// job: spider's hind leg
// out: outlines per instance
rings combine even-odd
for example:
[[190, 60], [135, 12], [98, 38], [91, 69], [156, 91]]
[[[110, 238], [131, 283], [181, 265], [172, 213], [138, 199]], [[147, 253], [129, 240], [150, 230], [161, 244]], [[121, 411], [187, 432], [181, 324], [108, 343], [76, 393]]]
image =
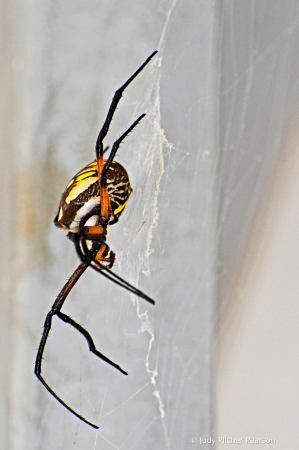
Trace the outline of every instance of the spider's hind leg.
[[114, 367], [122, 373], [126, 375], [128, 374], [128, 373], [124, 371], [121, 367], [112, 361], [96, 349], [95, 345], [91, 336], [87, 330], [85, 329], [71, 318], [65, 314], [61, 312], [57, 312], [57, 316], [64, 322], [69, 324], [75, 328], [77, 330], [84, 336], [88, 344], [89, 348], [90, 351], [107, 363]]

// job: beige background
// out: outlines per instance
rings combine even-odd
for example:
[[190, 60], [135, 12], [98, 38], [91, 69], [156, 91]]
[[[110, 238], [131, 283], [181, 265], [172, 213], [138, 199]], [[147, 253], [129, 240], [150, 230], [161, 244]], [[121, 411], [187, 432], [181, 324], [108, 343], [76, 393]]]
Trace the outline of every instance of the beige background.
[[[299, 212], [299, 169], [298, 108], [296, 108], [285, 137], [279, 157], [275, 161], [257, 211], [252, 232], [245, 246], [243, 257], [239, 263], [242, 268], [229, 293], [232, 299], [231, 309], [227, 315], [222, 316], [222, 331], [218, 339], [219, 361], [217, 384], [218, 405], [217, 412], [217, 437], [243, 438], [243, 444], [218, 444], [219, 449], [236, 448], [245, 448], [297, 449], [299, 444], [299, 433], [297, 424], [299, 409], [299, 387], [298, 383], [299, 371], [298, 353], [299, 331], [298, 325], [299, 313], [298, 293], [299, 289], [299, 238], [298, 234]], [[257, 438], [275, 439], [275, 444], [246, 444], [246, 437]]]

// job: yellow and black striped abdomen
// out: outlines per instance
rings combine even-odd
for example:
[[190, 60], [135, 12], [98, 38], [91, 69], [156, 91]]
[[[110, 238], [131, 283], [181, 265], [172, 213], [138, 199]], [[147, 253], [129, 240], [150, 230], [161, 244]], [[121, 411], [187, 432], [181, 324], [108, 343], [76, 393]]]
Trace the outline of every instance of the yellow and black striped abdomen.
[[[96, 160], [88, 165], [73, 177], [67, 186], [61, 198], [59, 210], [54, 222], [57, 226], [68, 230], [72, 232], [77, 232], [79, 228], [83, 226], [89, 218], [96, 216], [100, 216], [101, 211], [99, 183], [98, 182], [97, 165]], [[132, 190], [127, 172], [119, 163], [112, 161], [111, 165], [107, 173], [107, 188], [113, 214], [108, 224], [116, 223], [125, 207]]]

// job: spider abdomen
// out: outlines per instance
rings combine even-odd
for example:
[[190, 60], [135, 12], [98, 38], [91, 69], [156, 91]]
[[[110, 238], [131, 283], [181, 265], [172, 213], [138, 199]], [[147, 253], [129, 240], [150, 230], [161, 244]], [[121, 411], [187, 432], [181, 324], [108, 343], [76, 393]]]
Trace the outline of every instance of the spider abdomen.
[[[79, 228], [85, 225], [86, 221], [93, 216], [101, 216], [100, 190], [98, 180], [97, 163], [94, 161], [85, 167], [72, 178], [62, 195], [57, 216], [54, 220], [55, 225], [74, 233], [77, 233]], [[112, 215], [108, 224], [113, 224], [117, 222], [125, 207], [132, 190], [127, 172], [119, 163], [112, 161], [107, 173], [107, 188], [110, 202], [112, 209]]]

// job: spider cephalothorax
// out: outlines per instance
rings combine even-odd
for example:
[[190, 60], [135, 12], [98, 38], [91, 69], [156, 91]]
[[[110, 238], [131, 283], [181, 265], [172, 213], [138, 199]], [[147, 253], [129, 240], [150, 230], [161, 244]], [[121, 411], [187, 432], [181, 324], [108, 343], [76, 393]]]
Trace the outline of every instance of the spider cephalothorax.
[[99, 428], [87, 420], [67, 405], [53, 390], [46, 382], [42, 375], [42, 360], [45, 347], [51, 327], [53, 316], [58, 316], [61, 320], [77, 329], [85, 338], [91, 352], [124, 374], [128, 375], [123, 369], [98, 351], [88, 331], [70, 317], [60, 311], [69, 293], [86, 269], [90, 267], [120, 286], [151, 303], [155, 303], [151, 298], [127, 282], [110, 270], [113, 266], [115, 255], [106, 242], [107, 226], [117, 223], [126, 205], [132, 190], [127, 172], [120, 164], [113, 161], [120, 144], [125, 138], [137, 125], [146, 114], [141, 115], [113, 145], [108, 160], [103, 160], [104, 150], [103, 141], [108, 132], [111, 121], [123, 92], [126, 88], [143, 69], [157, 52], [155, 51], [114, 95], [107, 116], [98, 136], [96, 144], [96, 160], [85, 167], [72, 178], [62, 195], [57, 216], [54, 220], [55, 225], [67, 231], [69, 237], [74, 244], [81, 262], [61, 291], [55, 301], [45, 320], [43, 333], [39, 346], [35, 364], [35, 374], [50, 393], [64, 406], [77, 417], [94, 428]]

